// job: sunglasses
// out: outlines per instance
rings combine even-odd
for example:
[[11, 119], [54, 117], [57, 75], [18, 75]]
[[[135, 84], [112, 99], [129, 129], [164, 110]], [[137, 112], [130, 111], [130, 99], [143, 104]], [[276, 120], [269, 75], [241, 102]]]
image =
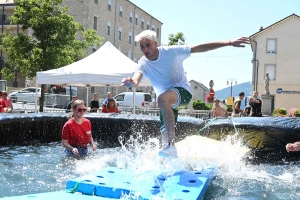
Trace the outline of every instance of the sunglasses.
[[73, 109], [76, 110], [78, 112], [86, 112], [87, 111], [86, 107], [85, 109], [79, 108], [77, 109]]

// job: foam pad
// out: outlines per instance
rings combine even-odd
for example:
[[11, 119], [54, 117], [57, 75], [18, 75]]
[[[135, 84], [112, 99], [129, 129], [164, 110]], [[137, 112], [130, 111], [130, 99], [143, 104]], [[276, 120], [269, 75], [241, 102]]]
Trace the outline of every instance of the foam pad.
[[[211, 168], [200, 171], [183, 171], [172, 173], [166, 173], [162, 174], [156, 171], [149, 171], [139, 174], [128, 169], [120, 169], [113, 167], [106, 168], [91, 174], [69, 180], [66, 187], [67, 190], [72, 190], [85, 194], [111, 198], [119, 198], [124, 195], [139, 197], [139, 199], [152, 199], [156, 196], [162, 196], [168, 199], [202, 199], [208, 187], [216, 174], [216, 168]], [[75, 187], [76, 183], [78, 187]]]

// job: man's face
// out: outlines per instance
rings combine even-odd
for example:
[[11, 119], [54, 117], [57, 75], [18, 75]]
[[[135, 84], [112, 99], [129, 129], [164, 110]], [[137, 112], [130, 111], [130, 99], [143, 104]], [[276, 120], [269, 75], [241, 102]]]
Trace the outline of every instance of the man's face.
[[243, 100], [244, 99], [244, 95], [243, 95], [239, 97], [241, 98], [239, 99]]
[[110, 92], [109, 94], [107, 94], [108, 99], [110, 99], [112, 95]]
[[157, 54], [157, 42], [152, 41], [148, 39], [143, 40], [139, 41], [140, 47], [141, 50], [147, 59], [152, 60], [156, 60], [158, 55]]
[[258, 92], [254, 92], [253, 97], [256, 98], [258, 97]]

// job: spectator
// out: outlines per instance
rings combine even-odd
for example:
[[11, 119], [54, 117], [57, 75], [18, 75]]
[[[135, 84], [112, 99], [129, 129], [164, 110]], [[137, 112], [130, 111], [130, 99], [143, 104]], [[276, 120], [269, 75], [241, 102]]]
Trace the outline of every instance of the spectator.
[[107, 93], [107, 97], [103, 102], [102, 107], [103, 107], [107, 106], [108, 102], [108, 100], [112, 99], [112, 95], [111, 92], [109, 92]]
[[242, 115], [244, 111], [240, 108], [241, 106], [241, 99], [242, 101], [245, 95], [244, 91], [243, 93], [242, 91], [240, 94], [239, 92], [239, 96], [234, 102], [232, 108], [233, 108], [232, 117], [240, 117], [241, 113]]
[[254, 91], [253, 96], [253, 102], [251, 104], [251, 109], [250, 116], [255, 117], [262, 117], [261, 109], [262, 105], [262, 101], [258, 98], [258, 91]]
[[84, 118], [84, 114], [87, 110], [87, 109], [84, 102], [80, 100], [76, 100], [72, 103], [72, 107], [73, 117], [69, 120], [67, 121], [63, 127], [62, 134], [62, 145], [66, 148], [64, 153], [68, 156], [80, 156], [87, 155], [88, 152], [87, 145], [90, 144], [94, 152], [97, 148], [97, 146], [94, 141], [92, 137], [92, 132], [91, 123], [88, 119]]
[[2, 91], [1, 95], [1, 99], [3, 99], [6, 105], [3, 109], [4, 109], [4, 112], [12, 112], [13, 108], [12, 101], [10, 98], [7, 98], [7, 94], [8, 95], [6, 91]]
[[67, 106], [66, 112], [69, 113], [67, 112], [71, 112], [72, 103], [77, 100], [78, 100], [78, 96], [73, 96], [72, 99], [73, 100], [69, 102]]
[[[0, 113], [3, 113], [4, 111], [4, 107], [5, 109], [6, 105], [5, 101], [1, 98], [0, 99]], [[2, 93], [0, 90], [1, 96], [2, 98]]]
[[117, 106], [114, 99], [109, 99], [108, 102], [107, 106], [103, 107], [102, 112], [103, 113], [119, 113]]
[[245, 107], [244, 112], [246, 115], [246, 116], [250, 116], [251, 106], [252, 101], [253, 103], [253, 99], [251, 96], [249, 99], [248, 105]]
[[90, 103], [90, 109], [91, 107], [90, 112], [97, 112], [98, 109], [99, 111], [99, 107], [98, 94], [96, 93], [94, 93], [94, 96]]
[[228, 116], [228, 113], [224, 107], [220, 106], [220, 101], [217, 99], [214, 100], [215, 105], [212, 109], [213, 118], [214, 117], [223, 117]]

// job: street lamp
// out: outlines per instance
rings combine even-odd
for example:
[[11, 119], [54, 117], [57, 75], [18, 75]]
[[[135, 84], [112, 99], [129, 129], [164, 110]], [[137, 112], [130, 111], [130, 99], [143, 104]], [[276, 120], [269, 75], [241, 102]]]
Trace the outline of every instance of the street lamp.
[[[232, 83], [235, 82], [235, 85], [237, 84], [237, 80], [235, 78], [229, 78], [227, 79], [227, 85], [229, 85], [229, 83], [230, 83], [231, 86], [231, 97], [232, 97]], [[229, 82], [230, 81], [230, 82]]]

